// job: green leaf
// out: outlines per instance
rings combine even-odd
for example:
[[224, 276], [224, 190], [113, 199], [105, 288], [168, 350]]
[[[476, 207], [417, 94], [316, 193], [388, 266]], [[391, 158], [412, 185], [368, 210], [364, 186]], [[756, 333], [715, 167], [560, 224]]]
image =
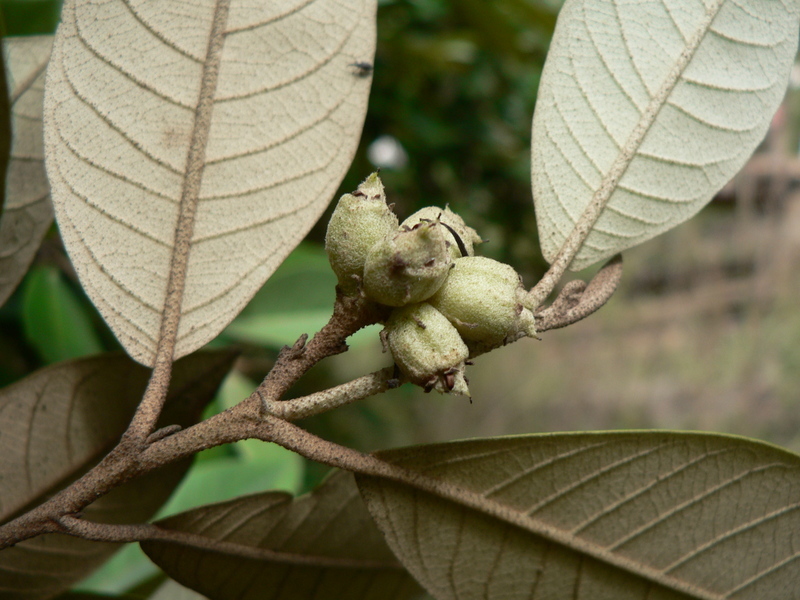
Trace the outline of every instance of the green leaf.
[[148, 596], [148, 600], [207, 600], [204, 596], [185, 587], [172, 580], [168, 580], [163, 583], [154, 591], [152, 595]]
[[86, 578], [72, 588], [76, 592], [98, 594], [120, 594], [133, 586], [137, 586], [160, 572], [144, 554], [141, 550], [138, 543], [130, 543], [125, 545]]
[[302, 479], [303, 461], [298, 455], [277, 445], [263, 442], [259, 440], [249, 440], [236, 445], [249, 444], [252, 448], [252, 456], [221, 457], [207, 461], [199, 461], [192, 469], [170, 500], [159, 514], [164, 516], [175, 514], [205, 504], [220, 502], [242, 495], [276, 489], [288, 491], [296, 491]]
[[332, 313], [337, 280], [330, 266], [324, 249], [318, 244], [302, 243], [286, 259], [240, 314], [225, 331], [225, 335], [237, 340], [275, 348], [293, 344], [302, 333], [313, 334], [326, 324]]
[[[255, 296], [249, 304], [225, 331], [225, 335], [236, 340], [278, 349], [286, 345], [290, 346], [304, 333], [312, 335], [323, 327], [332, 315], [337, 280], [331, 268], [325, 251], [319, 244], [303, 243], [295, 249]], [[348, 338], [348, 343], [352, 348], [377, 338], [377, 327], [368, 327]]]
[[61, 0], [3, 0], [0, 4], [4, 23], [6, 29], [5, 34], [15, 36], [31, 36], [39, 34], [51, 34], [58, 24], [61, 5]]
[[100, 594], [77, 592], [68, 592], [57, 597], [56, 600], [123, 600], [124, 597], [113, 595]]
[[603, 432], [539, 435], [455, 442], [377, 453], [380, 458], [410, 470], [418, 479], [410, 484], [358, 475], [358, 483], [369, 509], [396, 555], [436, 599], [624, 600], [685, 599], [787, 600], [800, 598], [800, 562], [795, 536], [800, 527], [800, 457], [776, 447], [738, 437], [680, 432]]
[[368, 514], [349, 473], [338, 472], [310, 494], [296, 499], [284, 493], [274, 492], [241, 498], [221, 504], [203, 507], [157, 522], [163, 528], [194, 534], [205, 543], [216, 543], [213, 550], [194, 545], [160, 541], [143, 542], [142, 546], [148, 556], [176, 581], [215, 600], [294, 600], [313, 597], [317, 600], [373, 600], [416, 598], [422, 591], [395, 559]]
[[570, 267], [579, 270], [662, 233], [696, 214], [730, 178], [738, 172], [763, 138], [785, 91], [797, 48], [800, 5], [796, 1], [740, 0], [622, 2], [618, 0], [568, 0], [562, 8], [542, 75], [533, 122], [532, 143], [532, 186], [543, 255], [551, 263], [584, 214], [600, 217], [586, 225], [592, 230]]
[[[56, 365], [41, 370], [0, 392], [0, 449], [3, 459], [0, 469], [0, 521], [6, 522], [41, 502], [85, 472], [112, 448], [126, 427], [140, 399], [150, 372], [124, 356], [101, 356]], [[0, 553], [0, 589], [8, 599], [23, 598], [27, 600], [52, 597], [68, 589], [109, 557], [120, 545], [93, 542], [61, 535], [47, 535], [21, 543]], [[195, 354], [176, 363], [169, 395], [161, 423], [188, 426], [198, 419], [204, 406], [210, 401], [235, 357], [229, 352], [204, 352]], [[87, 508], [85, 514], [88, 519], [100, 522], [131, 523], [145, 521], [164, 503], [189, 466], [188, 460], [163, 468], [116, 489]]]
[[46, 363], [53, 363], [99, 353], [104, 350], [85, 306], [67, 283], [58, 269], [50, 265], [33, 268], [24, 282], [22, 298], [22, 317], [24, 332], [27, 339]]

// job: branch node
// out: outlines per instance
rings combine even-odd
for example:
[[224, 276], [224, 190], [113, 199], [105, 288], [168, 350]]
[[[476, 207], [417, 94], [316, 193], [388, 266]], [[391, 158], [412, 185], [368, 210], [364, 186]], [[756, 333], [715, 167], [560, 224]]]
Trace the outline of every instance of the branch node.
[[588, 285], [579, 279], [568, 282], [550, 306], [541, 309], [536, 313], [537, 331], [541, 332], [570, 325], [587, 317], [603, 306], [611, 297], [616, 290], [622, 275], [622, 257], [618, 254], [606, 263], [595, 275]]
[[309, 337], [307, 333], [303, 333], [291, 347], [287, 346], [283, 346], [279, 353], [278, 360], [296, 360], [302, 356], [306, 348], [306, 343]]
[[167, 437], [182, 430], [182, 426], [175, 424], [173, 425], [166, 426], [157, 430], [148, 436], [146, 443], [151, 444]]

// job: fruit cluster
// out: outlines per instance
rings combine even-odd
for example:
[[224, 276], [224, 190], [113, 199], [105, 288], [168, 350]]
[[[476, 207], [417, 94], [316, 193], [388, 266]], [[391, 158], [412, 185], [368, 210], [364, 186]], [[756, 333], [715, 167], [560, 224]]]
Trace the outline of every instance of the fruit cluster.
[[326, 236], [326, 250], [343, 294], [350, 295], [361, 293], [373, 301], [393, 308], [382, 337], [396, 364], [408, 380], [429, 390], [469, 395], [464, 373], [465, 363], [474, 349], [498, 346], [521, 335], [535, 336], [534, 314], [521, 303], [526, 292], [518, 274], [509, 266], [485, 257], [474, 256], [474, 245], [481, 242], [480, 236], [452, 211], [435, 207], [423, 208], [400, 224], [386, 200], [384, 186], [375, 172], [362, 183], [355, 192], [342, 196], [330, 220]]

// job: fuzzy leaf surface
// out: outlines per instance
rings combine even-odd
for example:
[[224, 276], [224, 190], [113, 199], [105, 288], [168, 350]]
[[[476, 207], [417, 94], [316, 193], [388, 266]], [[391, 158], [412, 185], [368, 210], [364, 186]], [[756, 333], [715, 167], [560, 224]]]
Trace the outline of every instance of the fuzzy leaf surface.
[[696, 214], [741, 167], [760, 143], [785, 92], [798, 41], [799, 4], [793, 0], [659, 0], [632, 3], [615, 0], [568, 0], [562, 8], [543, 72], [533, 121], [532, 142], [532, 185], [541, 244], [544, 257], [551, 263], [587, 207], [594, 203], [603, 211], [572, 263], [572, 270], [579, 270], [666, 231]]
[[[317, 220], [336, 190], [351, 161], [360, 137], [371, 79], [356, 70], [353, 63], [372, 60], [375, 48], [375, 0], [293, 0], [278, 3], [247, 0], [202, 0], [188, 4], [181, 0], [66, 0], [54, 46], [45, 96], [45, 144], [47, 165], [59, 227], [84, 288], [130, 355], [143, 364], [152, 365], [169, 285], [183, 291], [176, 354], [181, 357], [211, 340], [230, 322]], [[189, 235], [187, 248], [177, 243], [176, 230]]]
[[423, 592], [389, 550], [366, 510], [350, 473], [340, 472], [331, 477], [310, 494], [294, 499], [289, 494], [276, 492], [248, 496], [224, 503], [203, 507], [157, 522], [163, 528], [194, 534], [219, 543], [213, 550], [185, 544], [160, 541], [144, 541], [141, 546], [151, 559], [176, 581], [214, 600], [293, 600], [312, 597], [318, 600], [373, 600], [419, 598]]
[[743, 438], [681, 432], [604, 432], [542, 435], [464, 441], [377, 453], [382, 459], [424, 476], [423, 483], [408, 484], [359, 475], [357, 481], [369, 508], [394, 552], [436, 599], [619, 600], [689, 599], [786, 600], [800, 598], [800, 565], [797, 538], [800, 522], [800, 457], [776, 447]]
[[6, 301], [24, 276], [53, 219], [49, 188], [44, 165], [42, 118], [45, 71], [52, 46], [53, 36], [3, 38], [3, 49], [11, 106], [12, 145], [6, 180], [5, 201], [0, 227], [0, 306]]
[[[5, 522], [46, 499], [85, 472], [112, 448], [128, 424], [141, 397], [149, 376], [148, 370], [123, 356], [103, 356], [58, 364], [41, 370], [0, 392], [0, 448], [3, 458], [0, 468], [0, 521]], [[119, 548], [118, 544], [98, 543], [61, 535], [44, 535], [0, 552], [0, 597], [12, 599], [50, 598], [66, 590], [93, 570]], [[162, 423], [188, 425], [196, 422], [230, 367], [234, 356], [228, 352], [204, 352], [177, 362]], [[183, 460], [121, 486], [85, 509], [86, 518], [98, 522], [133, 523], [147, 520], [165, 502], [188, 468], [189, 462]]]

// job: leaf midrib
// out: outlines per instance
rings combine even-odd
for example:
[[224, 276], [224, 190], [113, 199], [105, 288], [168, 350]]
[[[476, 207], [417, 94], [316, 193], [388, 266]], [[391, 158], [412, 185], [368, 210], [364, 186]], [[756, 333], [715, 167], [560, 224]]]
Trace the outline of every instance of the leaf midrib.
[[[190, 252], [205, 163], [205, 158], [218, 79], [230, 5], [230, 0], [216, 0], [206, 57], [204, 62], [194, 120], [181, 190], [178, 219], [170, 262], [170, 269], [155, 360], [160, 356], [171, 361], [177, 339]], [[171, 350], [168, 357], [162, 355], [167, 349]]]

